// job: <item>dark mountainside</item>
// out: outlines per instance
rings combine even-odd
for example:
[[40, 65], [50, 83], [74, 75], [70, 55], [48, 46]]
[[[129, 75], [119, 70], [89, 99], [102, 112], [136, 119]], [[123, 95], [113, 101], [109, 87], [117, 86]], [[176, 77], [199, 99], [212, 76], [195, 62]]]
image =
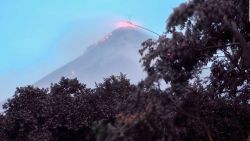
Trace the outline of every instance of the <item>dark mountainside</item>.
[[[131, 84], [129, 79], [125, 75], [113, 76], [108, 77], [94, 87], [90, 88], [75, 79], [63, 78], [58, 82], [45, 89], [29, 86], [17, 88], [16, 92], [13, 96], [4, 106], [5, 112], [0, 115], [0, 141], [7, 141], [250, 141], [250, 33], [250, 29], [248, 0], [191, 0], [178, 6], [166, 22], [166, 32], [156, 40], [147, 40], [143, 42], [140, 51], [143, 69], [146, 73], [145, 79], [137, 84]], [[143, 37], [136, 30], [118, 29], [110, 38], [88, 49], [84, 55], [54, 73], [56, 77], [62, 74], [69, 75], [73, 68], [77, 77], [81, 71], [88, 72], [89, 77], [83, 73], [84, 78], [80, 78], [87, 80], [96, 77], [89, 72], [94, 71], [100, 73], [109, 69], [104, 66], [123, 67], [124, 70], [130, 69], [127, 65], [131, 65], [134, 56], [129, 54], [138, 48], [132, 44]], [[200, 75], [204, 69], [209, 69], [209, 74], [205, 77]], [[170, 87], [162, 89], [158, 84], [163, 83]], [[126, 40], [133, 42], [127, 44]], [[119, 35], [130, 35], [134, 37]], [[112, 53], [113, 49], [117, 51]]]
[[142, 42], [151, 37], [146, 34], [138, 28], [124, 27], [123, 28], [119, 28], [110, 33], [97, 43], [87, 48], [83, 55], [77, 58], [71, 62], [51, 73], [35, 83], [36, 86], [43, 87], [48, 87], [52, 82], [55, 83], [59, 81], [62, 76], [69, 78], [73, 78], [77, 77], [81, 81], [88, 85], [86, 86], [94, 87], [96, 82], [100, 82], [106, 77], [113, 75], [118, 75], [122, 73], [126, 74], [130, 78], [133, 83], [136, 83], [143, 79], [147, 75], [143, 71], [142, 66], [139, 62], [140, 58], [139, 51]]

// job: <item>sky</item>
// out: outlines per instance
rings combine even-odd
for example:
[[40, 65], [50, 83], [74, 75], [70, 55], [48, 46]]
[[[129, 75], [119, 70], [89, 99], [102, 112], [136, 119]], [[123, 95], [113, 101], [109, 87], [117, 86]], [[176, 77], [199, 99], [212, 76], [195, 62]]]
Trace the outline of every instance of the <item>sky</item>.
[[130, 20], [161, 34], [165, 31], [165, 23], [167, 18], [180, 3], [184, 2], [184, 0], [35, 0], [0, 0], [0, 86], [0, 101], [4, 101], [13, 95], [16, 87], [31, 85], [51, 72], [81, 55], [88, 46], [95, 43], [107, 34], [116, 28], [116, 25], [119, 21]]

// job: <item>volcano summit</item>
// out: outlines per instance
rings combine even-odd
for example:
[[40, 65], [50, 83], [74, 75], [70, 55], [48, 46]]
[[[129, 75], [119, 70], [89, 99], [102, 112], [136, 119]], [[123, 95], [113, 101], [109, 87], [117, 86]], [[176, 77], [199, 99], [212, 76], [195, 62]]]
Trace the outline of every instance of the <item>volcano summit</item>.
[[103, 78], [108, 77], [111, 75], [118, 75], [121, 73], [126, 74], [130, 79], [132, 83], [136, 83], [144, 78], [145, 74], [139, 62], [140, 56], [138, 50], [140, 49], [141, 43], [151, 37], [139, 29], [130, 27], [122, 27], [115, 30], [107, 35], [97, 43], [88, 47], [86, 51], [80, 56], [71, 62], [56, 70], [35, 83], [36, 86], [43, 87], [48, 87], [51, 83], [55, 83], [59, 81], [61, 77], [76, 78], [83, 83], [87, 84], [87, 86], [92, 87], [95, 85], [95, 82], [102, 82]]

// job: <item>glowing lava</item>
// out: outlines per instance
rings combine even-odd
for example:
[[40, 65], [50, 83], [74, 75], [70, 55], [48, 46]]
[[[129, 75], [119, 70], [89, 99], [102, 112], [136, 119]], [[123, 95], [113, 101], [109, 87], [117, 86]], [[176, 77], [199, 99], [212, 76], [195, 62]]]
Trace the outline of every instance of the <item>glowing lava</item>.
[[119, 28], [136, 28], [136, 25], [129, 21], [121, 21], [119, 22], [115, 25]]

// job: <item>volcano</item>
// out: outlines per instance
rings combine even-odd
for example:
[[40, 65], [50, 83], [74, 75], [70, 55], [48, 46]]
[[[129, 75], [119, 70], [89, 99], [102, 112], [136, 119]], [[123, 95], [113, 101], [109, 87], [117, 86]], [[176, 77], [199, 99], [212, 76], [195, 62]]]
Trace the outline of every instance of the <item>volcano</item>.
[[73, 78], [77, 78], [80, 82], [84, 83], [89, 87], [94, 87], [96, 83], [102, 82], [103, 79], [112, 75], [118, 75], [121, 73], [125, 74], [130, 79], [132, 83], [137, 83], [146, 76], [140, 63], [139, 64], [140, 56], [138, 51], [140, 48], [142, 42], [152, 37], [137, 28], [127, 27], [122, 27], [115, 30], [107, 35], [102, 39], [95, 44], [89, 46], [83, 54], [71, 62], [54, 71], [35, 83], [35, 86], [44, 87], [48, 87], [51, 83], [55, 83], [59, 81], [61, 77]]

